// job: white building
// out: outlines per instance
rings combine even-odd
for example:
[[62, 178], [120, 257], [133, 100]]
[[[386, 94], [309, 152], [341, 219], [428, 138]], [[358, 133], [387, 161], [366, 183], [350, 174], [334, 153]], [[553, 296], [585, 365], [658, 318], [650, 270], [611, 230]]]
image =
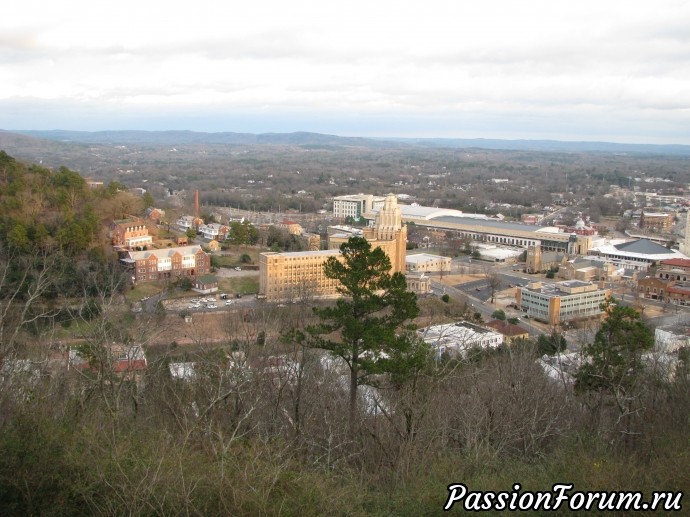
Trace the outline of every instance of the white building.
[[200, 225], [198, 231], [202, 234], [205, 239], [221, 241], [225, 240], [226, 237], [230, 229], [225, 225], [220, 224], [216, 223], [211, 223], [209, 224], [204, 224]]
[[685, 324], [678, 324], [661, 327], [657, 327], [655, 330], [655, 350], [660, 352], [669, 353], [676, 352], [682, 348], [686, 347], [690, 347], [690, 327]]
[[478, 244], [477, 249], [480, 255], [480, 259], [485, 261], [502, 263], [507, 262], [516, 262], [525, 250], [521, 249], [500, 247], [492, 245]]
[[357, 222], [365, 213], [380, 209], [384, 206], [385, 197], [361, 194], [352, 195], [338, 196], [333, 198], [333, 214], [334, 218], [343, 219], [350, 217]]
[[175, 223], [177, 227], [183, 231], [189, 229], [194, 228], [194, 216], [185, 215], [177, 219]]
[[487, 349], [500, 347], [504, 342], [504, 336], [498, 332], [465, 321], [428, 327], [417, 330], [418, 335], [435, 350], [438, 357], [446, 353], [453, 356], [466, 356], [469, 350], [476, 348]]
[[432, 254], [422, 253], [411, 255], [406, 255], [406, 271], [411, 272], [450, 272], [451, 268], [451, 258]]
[[681, 259], [687, 259], [688, 257], [676, 250], [667, 248], [661, 245], [646, 239], [633, 240], [635, 241], [613, 243], [609, 243], [597, 246], [589, 251], [590, 255], [603, 258], [606, 262], [614, 264], [618, 268], [634, 269], [640, 271], [645, 271], [652, 265], [664, 260], [680, 258]]

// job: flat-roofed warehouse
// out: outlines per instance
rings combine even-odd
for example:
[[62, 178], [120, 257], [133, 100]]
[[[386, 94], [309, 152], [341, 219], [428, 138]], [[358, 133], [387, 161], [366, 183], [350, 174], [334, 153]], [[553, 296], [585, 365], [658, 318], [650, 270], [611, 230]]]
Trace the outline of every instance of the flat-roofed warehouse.
[[[406, 223], [413, 223], [419, 226], [434, 230], [454, 231], [458, 236], [474, 239], [473, 240], [526, 248], [531, 245], [541, 245], [543, 251], [560, 251], [572, 254], [584, 254], [591, 248], [592, 242], [591, 236], [579, 235], [564, 232], [556, 227], [528, 225], [517, 222], [508, 222], [492, 219], [482, 214], [466, 214], [457, 210], [399, 204], [402, 214], [402, 220]], [[374, 212], [368, 216], [373, 217]]]

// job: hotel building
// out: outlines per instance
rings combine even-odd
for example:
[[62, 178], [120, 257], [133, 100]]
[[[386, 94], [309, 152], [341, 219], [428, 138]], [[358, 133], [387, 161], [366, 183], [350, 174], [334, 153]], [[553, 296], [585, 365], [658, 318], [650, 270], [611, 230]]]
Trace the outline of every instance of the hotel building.
[[[323, 266], [330, 256], [340, 259], [340, 245], [346, 242], [351, 235], [344, 233], [329, 235], [328, 250], [316, 251], [272, 253], [261, 253], [259, 262], [260, 278], [259, 297], [268, 301], [283, 301], [319, 297], [337, 296], [338, 281], [325, 277]], [[402, 225], [401, 215], [395, 195], [390, 195], [385, 198], [383, 209], [377, 214], [374, 226], [362, 230], [361, 234], [371, 245], [372, 249], [379, 247], [388, 255], [392, 266], [390, 273], [405, 272], [405, 267], [407, 228]]]

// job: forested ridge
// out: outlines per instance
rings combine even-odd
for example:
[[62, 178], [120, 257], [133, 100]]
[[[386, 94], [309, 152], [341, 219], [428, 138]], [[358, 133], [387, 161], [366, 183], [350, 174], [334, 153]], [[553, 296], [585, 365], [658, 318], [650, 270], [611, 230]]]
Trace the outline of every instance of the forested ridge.
[[[386, 300], [362, 297], [368, 312], [352, 312], [346, 303], [313, 311], [304, 303], [285, 308], [261, 307], [248, 319], [228, 316], [222, 340], [152, 348], [147, 340], [167, 322], [159, 313], [135, 318], [122, 298], [125, 286], [105, 238], [104, 222], [142, 209], [140, 202], [115, 183], [93, 192], [79, 175], [66, 168], [51, 170], [21, 163], [0, 152], [0, 507], [3, 515], [441, 515], [450, 483], [463, 483], [473, 490], [511, 490], [515, 482], [527, 490], [550, 490], [554, 483], [573, 483], [577, 490], [687, 491], [690, 486], [690, 369], [685, 356], [672, 375], [639, 357], [651, 347], [650, 331], [632, 310], [609, 306], [610, 318], [586, 351], [592, 359], [571, 384], [550, 380], [537, 363], [538, 345], [527, 341], [495, 352], [474, 351], [464, 359], [437, 358], [431, 351], [409, 346], [393, 328], [408, 329], [416, 308], [391, 318]], [[357, 383], [372, 389], [359, 395], [355, 408], [336, 355], [353, 363], [352, 351], [378, 338], [388, 347], [384, 363], [358, 354]], [[113, 343], [139, 344], [150, 354], [147, 369], [135, 378], [117, 372], [103, 346]], [[448, 315], [453, 306], [437, 301], [419, 305], [420, 317], [432, 319]], [[67, 369], [64, 355], [73, 346], [90, 360], [87, 370]], [[171, 363], [194, 363], [194, 375], [171, 376]], [[354, 320], [358, 317], [392, 324], [381, 333]], [[399, 287], [397, 277], [381, 283], [364, 281], [363, 286]]]

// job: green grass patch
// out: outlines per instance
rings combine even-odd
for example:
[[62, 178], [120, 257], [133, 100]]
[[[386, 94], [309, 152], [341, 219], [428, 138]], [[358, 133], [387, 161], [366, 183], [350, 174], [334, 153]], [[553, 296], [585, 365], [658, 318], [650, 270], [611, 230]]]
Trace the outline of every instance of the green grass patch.
[[132, 303], [140, 300], [145, 297], [149, 297], [157, 294], [161, 292], [165, 289], [165, 286], [152, 283], [143, 283], [138, 285], [133, 289], [126, 291], [125, 296], [128, 303]]
[[212, 255], [212, 260], [213, 264], [217, 267], [232, 267], [241, 266], [242, 264], [240, 260], [241, 255], [236, 255], [224, 255], [223, 256], [217, 255]]
[[[259, 254], [263, 251], [255, 247], [245, 246], [231, 246], [224, 251], [224, 255], [212, 255], [219, 260], [219, 264], [223, 267], [232, 267], [246, 265], [257, 265], [259, 262]], [[250, 262], [242, 262], [241, 257], [245, 254], [249, 256], [251, 260]]]
[[219, 291], [226, 293], [240, 293], [244, 294], [253, 293], [257, 293], [259, 289], [259, 278], [257, 274], [256, 276], [242, 276], [226, 278], [218, 278], [219, 286]]

